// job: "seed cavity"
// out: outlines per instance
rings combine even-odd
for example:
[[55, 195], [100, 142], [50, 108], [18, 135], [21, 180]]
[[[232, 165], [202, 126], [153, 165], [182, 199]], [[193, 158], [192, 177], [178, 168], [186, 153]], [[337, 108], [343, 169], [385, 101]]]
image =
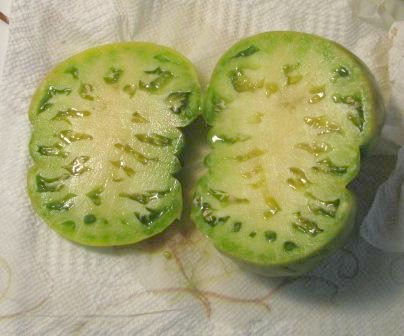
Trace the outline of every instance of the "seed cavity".
[[266, 153], [267, 152], [259, 148], [256, 148], [251, 150], [245, 154], [234, 157], [234, 159], [240, 162], [244, 162], [260, 156]]
[[65, 169], [73, 176], [77, 176], [82, 174], [85, 172], [90, 170], [90, 168], [85, 164], [89, 161], [90, 157], [88, 156], [79, 156], [74, 159], [69, 165], [62, 167]]
[[136, 217], [140, 222], [142, 224], [149, 227], [171, 209], [173, 207], [168, 206], [161, 209], [154, 209], [146, 207], [145, 209], [148, 211], [148, 214], [141, 214], [137, 212], [134, 213]]
[[298, 83], [302, 80], [303, 76], [299, 73], [298, 72], [301, 66], [300, 63], [297, 63], [293, 64], [287, 64], [283, 66], [283, 72], [287, 79], [287, 85], [293, 85]]
[[292, 173], [294, 177], [292, 178], [288, 178], [287, 181], [288, 185], [293, 189], [298, 190], [302, 190], [308, 187], [311, 183], [307, 177], [302, 169], [296, 167], [292, 167], [290, 168], [289, 169], [291, 173]]
[[310, 93], [313, 95], [309, 98], [308, 102], [311, 104], [314, 104], [319, 102], [323, 99], [324, 99], [326, 95], [325, 90], [325, 85], [320, 86], [313, 87], [310, 89]]
[[68, 108], [67, 110], [63, 110], [59, 111], [58, 112], [51, 120], [53, 120], [64, 121], [71, 125], [71, 120], [70, 122], [69, 118], [82, 118], [87, 117], [91, 115], [91, 112], [83, 110], [83, 111], [78, 110], [74, 108]]
[[212, 196], [220, 202], [226, 205], [233, 204], [244, 204], [249, 203], [249, 200], [244, 198], [240, 198], [233, 196], [226, 192], [221, 190], [209, 188], [208, 190], [208, 194]]
[[250, 56], [258, 52], [260, 49], [254, 45], [252, 45], [247, 48], [237, 53], [233, 58], [246, 57]]
[[292, 224], [293, 228], [301, 232], [309, 235], [313, 237], [314, 237], [323, 232], [323, 231], [325, 231], [318, 227], [317, 223], [308, 219], [308, 218], [302, 216], [300, 212], [296, 212], [298, 213], [295, 213], [296, 221]]
[[316, 157], [317, 157], [322, 154], [327, 153], [333, 150], [333, 147], [329, 144], [325, 142], [318, 142], [314, 141], [310, 144], [306, 143], [300, 143], [295, 146], [296, 148], [304, 150], [309, 153]]
[[242, 227], [242, 223], [240, 222], [234, 222], [233, 225], [232, 232], [238, 232], [240, 231]]
[[157, 191], [155, 190], [149, 191], [142, 193], [120, 193], [119, 196], [121, 197], [130, 199], [139, 203], [145, 205], [154, 200], [158, 200], [162, 198], [166, 195], [172, 190], [168, 189], [167, 190]]
[[157, 77], [148, 83], [146, 83], [141, 80], [139, 82], [139, 88], [146, 91], [151, 92], [155, 92], [168, 84], [174, 76], [173, 73], [167, 70], [164, 70], [159, 67], [158, 67], [153, 70], [144, 71], [144, 73], [154, 75], [158, 76]]
[[112, 67], [111, 67], [108, 72], [104, 75], [103, 80], [104, 78], [105, 83], [110, 84], [112, 84], [117, 83], [123, 73], [123, 70], [118, 68]]
[[39, 104], [38, 110], [38, 114], [43, 112], [49, 109], [54, 104], [49, 101], [55, 96], [58, 95], [68, 95], [72, 92], [71, 88], [57, 88], [56, 86], [50, 85], [47, 91], [41, 100]]
[[316, 215], [321, 215], [330, 217], [334, 218], [339, 207], [340, 203], [340, 199], [333, 200], [329, 201], [325, 201], [320, 199], [316, 197], [313, 194], [309, 193], [305, 193], [306, 197], [310, 200], [308, 203], [308, 210]]
[[276, 214], [281, 211], [281, 208], [277, 202], [274, 198], [269, 196], [265, 196], [264, 200], [267, 207], [267, 209], [264, 213], [264, 217], [265, 219], [269, 219], [273, 217]]
[[276, 232], [271, 230], [268, 230], [264, 232], [264, 236], [266, 240], [270, 243], [275, 242], [277, 238], [277, 234]]
[[320, 130], [320, 135], [324, 134], [335, 133], [343, 133], [339, 125], [338, 124], [328, 120], [325, 116], [320, 116], [318, 117], [304, 117], [304, 122], [312, 128]]
[[262, 165], [257, 165], [251, 170], [243, 173], [240, 175], [244, 178], [251, 178], [263, 172], [263, 168]]
[[172, 139], [156, 133], [151, 133], [149, 134], [136, 134], [135, 137], [141, 142], [149, 144], [153, 146], [160, 147], [164, 147], [169, 146], [171, 145], [173, 140]]
[[349, 76], [350, 74], [349, 70], [344, 66], [341, 65], [339, 66], [333, 70], [331, 78], [330, 77], [331, 82], [335, 82], [339, 79], [337, 78], [344, 78]]
[[279, 91], [279, 86], [275, 83], [267, 83], [265, 86], [265, 92], [266, 96], [270, 97], [270, 96]]
[[166, 99], [166, 101], [169, 105], [171, 110], [174, 114], [183, 115], [188, 117], [190, 113], [189, 108], [189, 103], [192, 92], [190, 91], [179, 91], [177, 92], [173, 92], [168, 95]]
[[129, 166], [122, 160], [118, 160], [114, 161], [110, 161], [111, 164], [115, 167], [123, 170], [128, 177], [130, 177], [134, 175], [135, 174], [135, 170]]
[[250, 186], [254, 189], [258, 189], [264, 186], [264, 185], [266, 181], [264, 178], [262, 178], [256, 182], [250, 184]]
[[256, 82], [252, 81], [251, 78], [246, 75], [242, 69], [236, 68], [236, 69], [228, 73], [232, 84], [235, 91], [240, 92], [252, 92], [259, 88], [262, 88], [264, 84], [264, 80], [260, 80]]
[[329, 158], [327, 158], [316, 162], [318, 163], [311, 169], [317, 172], [321, 172], [337, 176], [341, 176], [347, 173], [348, 169], [348, 166], [338, 166], [332, 162]]
[[229, 136], [220, 134], [216, 134], [211, 137], [211, 142], [214, 144], [218, 143], [233, 144], [240, 142], [243, 142], [248, 140], [252, 137], [247, 135], [243, 135]]
[[67, 68], [65, 68], [67, 69], [63, 72], [71, 75], [73, 75], [71, 76], [75, 79], [79, 79], [79, 71], [77, 67], [73, 66]]
[[47, 156], [53, 156], [60, 157], [64, 158], [67, 157], [67, 153], [64, 151], [64, 147], [59, 143], [55, 143], [55, 144], [47, 146], [43, 145], [39, 145], [36, 147], [38, 147], [37, 151], [40, 155]]
[[131, 99], [135, 94], [137, 90], [137, 88], [136, 84], [131, 83], [133, 84], [128, 84], [123, 87], [123, 91], [127, 94], [128, 94]]
[[161, 54], [157, 54], [159, 55], [155, 55], [153, 58], [163, 63], [171, 62], [170, 58], [165, 55]]
[[209, 226], [214, 227], [218, 225], [221, 225], [225, 223], [229, 220], [230, 216], [218, 217], [214, 215], [214, 211], [216, 211], [209, 203], [205, 202], [203, 202], [202, 198], [195, 198], [194, 201], [195, 206], [198, 208], [200, 213], [204, 220]]
[[45, 178], [39, 174], [37, 175], [36, 176], [36, 191], [41, 192], [55, 192], [59, 191], [64, 188], [64, 184], [61, 182], [69, 178], [69, 174], [63, 174], [60, 176], [53, 178]]
[[48, 210], [59, 211], [66, 211], [70, 209], [74, 206], [74, 198], [78, 195], [71, 193], [69, 193], [61, 199], [46, 203], [45, 205]]
[[283, 247], [285, 252], [290, 252], [294, 250], [299, 247], [293, 242], [291, 241], [286, 241], [285, 243], [284, 241]]
[[101, 199], [101, 195], [105, 188], [102, 186], [100, 186], [95, 188], [86, 194], [87, 197], [91, 200], [93, 204], [97, 206], [101, 205], [102, 201]]
[[58, 133], [59, 138], [67, 144], [71, 144], [73, 142], [83, 140], [92, 140], [93, 138], [91, 135], [83, 133], [78, 133], [71, 130], [63, 130]]
[[96, 96], [94, 92], [94, 89], [93, 85], [86, 83], [82, 83], [79, 89], [79, 96], [84, 99], [92, 101], [94, 100]]
[[118, 143], [114, 145], [117, 148], [131, 155], [140, 163], [144, 165], [148, 164], [150, 162], [156, 162], [159, 160], [156, 158], [148, 157], [141, 153], [137, 151], [129, 145], [127, 144], [123, 145], [123, 144]]
[[218, 114], [222, 112], [226, 107], [226, 102], [224, 98], [220, 97], [217, 93], [213, 93], [212, 96], [212, 100], [213, 110], [215, 114]]
[[86, 224], [92, 224], [96, 222], [97, 220], [96, 216], [92, 214], [88, 214], [83, 217], [83, 222]]
[[130, 120], [134, 123], [149, 123], [149, 121], [137, 112], [135, 112], [132, 115], [132, 119]]
[[354, 112], [348, 112], [348, 119], [362, 132], [365, 121], [363, 105], [362, 101], [363, 99], [361, 93], [356, 93], [358, 94], [344, 96], [339, 94], [334, 94], [332, 97], [334, 103], [341, 103], [349, 106], [354, 109]]

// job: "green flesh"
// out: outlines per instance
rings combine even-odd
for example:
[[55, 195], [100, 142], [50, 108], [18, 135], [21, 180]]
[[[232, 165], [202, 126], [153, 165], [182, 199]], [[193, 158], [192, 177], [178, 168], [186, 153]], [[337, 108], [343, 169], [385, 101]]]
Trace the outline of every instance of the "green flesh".
[[236, 44], [225, 53], [214, 70], [205, 99], [205, 117], [210, 125], [209, 140], [212, 149], [205, 161], [209, 172], [199, 180], [196, 187], [192, 216], [199, 229], [210, 238], [220, 250], [259, 271], [271, 275], [296, 275], [307, 271], [339, 244], [352, 228], [355, 207], [353, 195], [346, 187], [358, 173], [360, 162], [360, 151], [372, 145], [379, 132], [383, 110], [378, 93], [368, 70], [354, 55], [335, 43], [316, 36], [293, 32], [270, 32], [250, 37]]
[[183, 137], [179, 128], [187, 125], [199, 114], [200, 90], [196, 73], [190, 62], [172, 49], [148, 43], [123, 43], [103, 46], [85, 51], [68, 59], [51, 71], [39, 87], [31, 103], [29, 114], [32, 125], [30, 150], [34, 163], [28, 174], [29, 193], [35, 209], [52, 228], [65, 237], [79, 243], [97, 246], [109, 246], [135, 243], [162, 231], [181, 215], [182, 207], [181, 186], [174, 176], [180, 167], [178, 156], [183, 146]]

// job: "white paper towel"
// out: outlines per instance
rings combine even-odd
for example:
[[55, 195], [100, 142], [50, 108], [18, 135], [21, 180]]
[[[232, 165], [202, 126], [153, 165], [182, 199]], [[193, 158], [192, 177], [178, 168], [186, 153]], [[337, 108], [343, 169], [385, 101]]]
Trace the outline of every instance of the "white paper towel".
[[[180, 175], [185, 191], [186, 210], [182, 219], [162, 235], [133, 247], [102, 249], [86, 248], [62, 239], [34, 214], [26, 194], [26, 171], [29, 164], [28, 145], [30, 130], [27, 111], [31, 96], [42, 77], [57, 63], [75, 53], [98, 44], [126, 40], [146, 40], [173, 47], [189, 57], [198, 68], [202, 84], [206, 85], [214, 64], [225, 50], [242, 37], [269, 30], [295, 30], [318, 34], [335, 40], [354, 52], [369, 66], [379, 83], [388, 107], [386, 124], [377, 154], [363, 162], [361, 173], [353, 185], [359, 199], [358, 225], [368, 212], [378, 187], [393, 173], [398, 145], [403, 145], [403, 105], [400, 95], [403, 91], [403, 24], [396, 21], [397, 8], [376, 0], [367, 4], [344, 0], [304, 1], [215, 0], [127, 1], [123, 0], [51, 1], [15, 0], [10, 19], [10, 38], [5, 70], [0, 89], [0, 335], [295, 335], [401, 335], [403, 330], [402, 307], [404, 300], [404, 254], [384, 252], [371, 246], [356, 233], [350, 242], [314, 272], [294, 280], [268, 279], [242, 271], [214, 249], [209, 241], [196, 232], [189, 220], [189, 194], [205, 151], [206, 127], [200, 119], [185, 131], [188, 145], [184, 154], [184, 168]], [[380, 209], [378, 220], [388, 213], [381, 206], [385, 197], [393, 197], [391, 192], [373, 202], [373, 209]], [[398, 190], [396, 179], [403, 166], [398, 164], [387, 190]], [[378, 224], [368, 215], [366, 227]], [[163, 251], [169, 251], [172, 258], [165, 258]]]

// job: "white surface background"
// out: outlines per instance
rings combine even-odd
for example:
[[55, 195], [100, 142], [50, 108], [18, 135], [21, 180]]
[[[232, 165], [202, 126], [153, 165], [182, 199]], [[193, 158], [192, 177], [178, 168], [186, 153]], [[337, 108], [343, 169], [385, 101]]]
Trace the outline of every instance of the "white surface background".
[[[321, 1], [303, 0], [266, 1], [262, 0], [157, 0], [153, 1], [115, 0], [13, 0], [8, 53], [0, 91], [0, 335], [37, 336], [52, 335], [139, 335], [304, 336], [402, 336], [404, 328], [403, 310], [404, 298], [404, 254], [383, 252], [371, 246], [357, 234], [325, 263], [309, 275], [289, 281], [282, 279], [266, 279], [241, 270], [229, 260], [217, 253], [210, 242], [195, 231], [184, 232], [175, 224], [163, 235], [136, 246], [106, 249], [85, 248], [62, 239], [34, 214], [27, 196], [25, 183], [27, 169], [30, 165], [28, 149], [30, 130], [27, 112], [32, 94], [42, 78], [55, 64], [75, 53], [98, 44], [126, 40], [147, 40], [171, 46], [188, 56], [198, 68], [202, 84], [206, 85], [213, 66], [226, 49], [242, 37], [269, 30], [295, 30], [318, 34], [336, 40], [362, 58], [376, 76], [387, 102], [390, 95], [403, 96], [399, 85], [404, 77], [401, 73], [404, 46], [399, 43], [404, 28], [397, 25], [388, 31], [398, 12], [383, 4], [399, 4], [392, 1], [371, 0], [377, 7], [369, 6], [370, 1], [325, 0]], [[353, 185], [359, 197], [358, 225], [369, 208], [378, 185], [391, 173], [395, 158], [384, 153], [363, 162], [362, 172]], [[190, 189], [203, 157], [202, 153], [206, 139], [204, 124], [200, 122], [185, 130], [187, 143], [181, 179], [189, 203]], [[385, 131], [386, 136], [402, 132], [398, 100], [391, 99], [397, 106], [389, 105]], [[186, 211], [181, 225], [191, 227]], [[167, 260], [162, 253], [167, 249], [174, 257]], [[393, 44], [397, 53], [389, 55]]]

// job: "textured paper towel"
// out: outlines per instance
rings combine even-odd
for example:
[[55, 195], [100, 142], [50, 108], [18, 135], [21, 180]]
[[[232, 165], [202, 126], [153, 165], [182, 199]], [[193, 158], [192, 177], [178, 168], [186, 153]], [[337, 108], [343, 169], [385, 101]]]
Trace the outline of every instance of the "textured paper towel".
[[[171, 46], [188, 56], [198, 68], [203, 86], [207, 83], [212, 68], [222, 53], [238, 39], [259, 32], [271, 30], [295, 30], [318, 34], [336, 40], [354, 52], [365, 61], [377, 78], [388, 106], [388, 113], [382, 141], [377, 153], [363, 162], [361, 174], [352, 186], [359, 195], [358, 226], [370, 208], [377, 189], [393, 172], [398, 144], [403, 144], [403, 103], [399, 101], [403, 86], [403, 46], [398, 37], [403, 35], [403, 25], [396, 22], [390, 30], [390, 25], [395, 19], [396, 9], [386, 17], [390, 5], [381, 11], [381, 1], [373, 1], [369, 6], [351, 1], [257, 1], [204, 0], [198, 1], [125, 1], [121, 0], [53, 1], [15, 0], [11, 15], [9, 48], [0, 92], [0, 335], [276, 335], [401, 335], [403, 330], [402, 307], [404, 300], [404, 254], [384, 252], [371, 246], [356, 233], [350, 242], [314, 272], [294, 280], [268, 279], [241, 271], [230, 261], [216, 252], [209, 242], [195, 231], [188, 218], [189, 192], [201, 164], [205, 149], [206, 126], [200, 120], [185, 131], [188, 144], [184, 157], [185, 166], [180, 177], [185, 189], [186, 210], [181, 221], [159, 237], [133, 247], [103, 249], [85, 248], [62, 239], [47, 227], [33, 212], [26, 193], [26, 172], [29, 162], [27, 146], [30, 130], [26, 112], [32, 94], [43, 75], [61, 60], [88, 47], [109, 42], [127, 40], [146, 40]], [[393, 175], [393, 182], [385, 188], [395, 188], [399, 179]], [[173, 257], [167, 260], [162, 251], [170, 251]], [[398, 174], [404, 165], [398, 164], [394, 174]], [[374, 208], [382, 209], [377, 199]], [[368, 217], [369, 227], [376, 224]], [[387, 213], [381, 210], [381, 219]]]

